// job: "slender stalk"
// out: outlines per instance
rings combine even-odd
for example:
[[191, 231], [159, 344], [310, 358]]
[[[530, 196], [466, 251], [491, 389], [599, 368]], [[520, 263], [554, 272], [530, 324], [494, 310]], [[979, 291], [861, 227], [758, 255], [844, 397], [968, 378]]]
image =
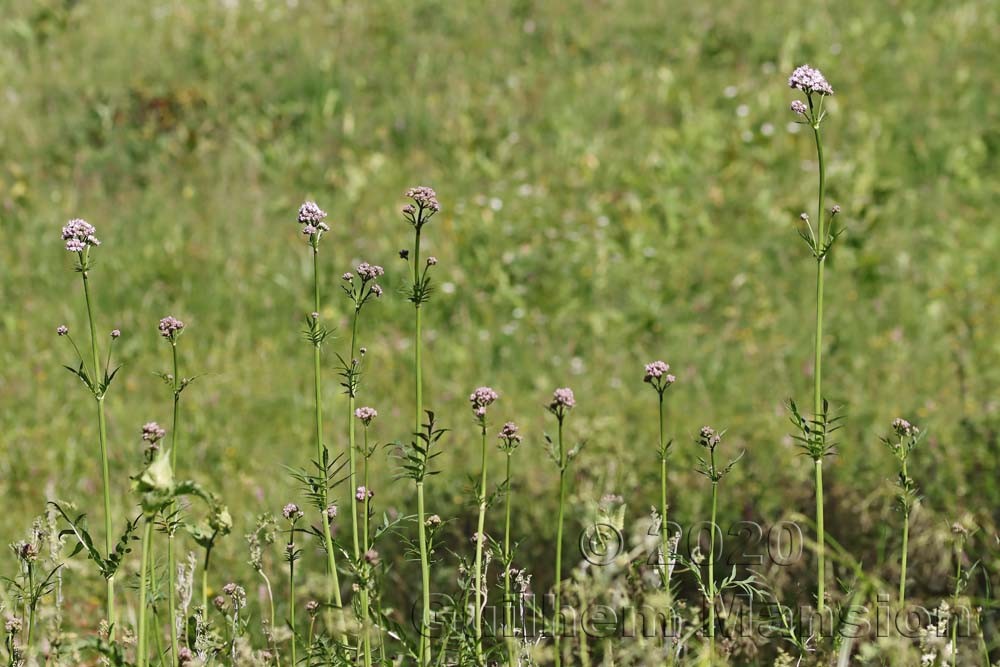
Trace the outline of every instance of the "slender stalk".
[[[362, 622], [364, 667], [371, 667], [372, 661], [371, 657], [370, 626], [370, 606], [368, 581], [363, 581], [361, 592]], [[365, 455], [364, 460], [363, 485], [366, 491], [363, 501], [362, 535], [364, 552], [366, 553], [370, 547], [369, 540], [369, 518], [370, 510], [369, 506], [370, 500], [367, 490], [369, 489], [368, 458], [368, 430], [366, 426], [363, 433]]]
[[[175, 581], [176, 571], [174, 541], [175, 536], [173, 529], [168, 529], [167, 535], [168, 579], [167, 597], [168, 601], [170, 639], [172, 660], [176, 662], [179, 648], [178, 644], [175, 594]], [[171, 348], [173, 379], [173, 406], [171, 436], [171, 466], [176, 474], [177, 466], [180, 392], [180, 379], [176, 340], [171, 340]], [[171, 522], [176, 509], [176, 503], [174, 500], [171, 504]]]
[[[899, 586], [899, 603], [901, 609], [905, 607], [907, 569], [908, 544], [909, 526], [909, 507], [904, 505], [903, 517], [904, 521], [903, 526], [901, 564], [901, 568]], [[902, 462], [902, 473], [903, 479], [907, 479], [907, 462], [905, 457]]]
[[956, 565], [955, 586], [951, 612], [952, 616], [950, 620], [952, 624], [950, 639], [951, 667], [956, 667], [957, 663], [957, 639], [958, 623], [955, 616], [958, 612], [958, 598], [960, 590], [962, 574], [961, 553], [961, 548], [957, 546], [954, 549], [954, 554]]
[[483, 601], [482, 578], [482, 561], [485, 538], [484, 529], [485, 525], [487, 473], [486, 438], [486, 427], [484, 421], [481, 431], [481, 475], [479, 493], [479, 503], [478, 524], [476, 538], [475, 573], [475, 607], [474, 611], [476, 650], [478, 663], [483, 665], [485, 660], [482, 644], [482, 613]]
[[[289, 561], [289, 618], [291, 630], [291, 665], [297, 665], [297, 637], [295, 611], [296, 604], [295, 599], [294, 558]], [[289, 544], [291, 546], [291, 538]]]
[[424, 486], [423, 482], [417, 482], [418, 526], [418, 535], [421, 557], [422, 605], [422, 624], [420, 630], [420, 660], [422, 665], [429, 665], [431, 658], [431, 649], [429, 637], [430, 629], [430, 596], [429, 592], [430, 578], [430, 570], [428, 557], [425, 520]]
[[[113, 541], [112, 530], [113, 519], [111, 511], [109, 461], [103, 394], [95, 392], [95, 396], [99, 429], [99, 438], [103, 483], [105, 542], [106, 554], [111, 554]], [[88, 272], [81, 271], [90, 332], [94, 372], [93, 382], [99, 382], [99, 355]], [[106, 614], [109, 626], [109, 639], [113, 641], [116, 633], [115, 590], [114, 575], [107, 578]], [[81, 264], [85, 263], [81, 253]]]
[[661, 553], [663, 560], [663, 570], [662, 574], [664, 591], [667, 596], [667, 610], [671, 608], [670, 597], [671, 593], [669, 564], [670, 558], [667, 495], [667, 458], [664, 450], [665, 438], [664, 409], [664, 396], [661, 391], [659, 395], [658, 412], [659, 434], [659, 450], [661, 454], [660, 479], [661, 483], [660, 496], [660, 529]]
[[[709, 624], [710, 658], [714, 660], [715, 652], [715, 643], [716, 623], [715, 616], [716, 594], [716, 587], [714, 574], [715, 546], [717, 511], [718, 482], [713, 479], [712, 487], [710, 534], [710, 548], [708, 564]], [[715, 470], [714, 448], [711, 452], [711, 468]]]
[[557, 525], [554, 594], [554, 621], [553, 626], [556, 667], [560, 667], [561, 663], [561, 632], [560, 623], [561, 617], [562, 541], [564, 525], [564, 511], [566, 488], [566, 461], [563, 438], [563, 416], [558, 416], [558, 434], [557, 439], [560, 474], [559, 475], [559, 499]]
[[[270, 578], [262, 570], [260, 573], [265, 583], [269, 604], [270, 634], [272, 647], [277, 665], [280, 667], [280, 655], [275, 638], [275, 606]], [[310, 636], [310, 646], [312, 644]]]
[[[423, 481], [416, 482], [418, 502], [418, 535], [421, 563], [422, 603], [419, 660], [421, 665], [430, 665], [431, 658], [430, 625], [431, 621], [430, 602], [430, 566], [425, 524], [424, 489]], [[421, 305], [419, 300], [415, 301], [414, 358], [415, 392], [415, 422], [414, 433], [420, 433], [423, 409], [422, 364], [421, 352], [422, 354]], [[415, 225], [415, 233], [413, 267], [413, 280], [414, 286], [418, 285], [420, 264], [420, 244], [421, 230], [420, 225]]]
[[30, 560], [27, 564], [28, 597], [25, 601], [25, 619], [27, 640], [25, 646], [26, 652], [31, 650], [34, 625], [35, 610], [33, 576], [33, 566]]
[[[353, 376], [348, 375], [348, 386], [349, 403], [347, 419], [349, 427], [349, 493], [354, 494], [356, 487], [356, 431], [354, 415], [356, 401]], [[354, 559], [357, 561], [360, 557], [358, 522], [358, 503], [350, 502], [351, 510]], [[353, 373], [354, 359], [356, 347], [359, 314], [359, 310], [355, 308], [352, 325], [352, 330], [349, 362]], [[367, 507], [367, 501], [363, 504]]]
[[[820, 253], [817, 259], [816, 284], [816, 306], [814, 360], [814, 391], [813, 412], [817, 419], [823, 413], [822, 383], [822, 357], [823, 309], [825, 253]], [[825, 538], [823, 504], [822, 458], [815, 459], [817, 542], [817, 610], [822, 615], [825, 605]], [[823, 207], [825, 184], [825, 165], [818, 119], [813, 125], [814, 136], [816, 145], [819, 171], [819, 181], [817, 211], [817, 237], [820, 244], [825, 244], [824, 215]]]
[[[330, 578], [328, 596], [328, 600], [338, 608], [342, 606], [339, 578], [327, 511], [327, 487], [324, 481], [320, 492], [322, 504], [320, 522], [323, 528], [324, 545], [327, 558], [327, 571]], [[327, 461], [326, 450], [323, 443], [323, 417], [321, 375], [321, 344], [317, 342], [314, 346], [314, 394], [315, 416], [315, 440], [317, 460], [323, 470], [322, 475], [326, 474], [325, 466]], [[313, 245], [314, 312], [320, 312], [320, 294], [318, 246]]]
[[146, 517], [142, 543], [142, 549], [139, 590], [140, 597], [139, 604], [137, 657], [137, 667], [144, 667], [148, 664], [147, 645], [146, 611], [147, 603], [147, 570], [149, 561], [153, 522], [151, 517]]
[[208, 598], [208, 573], [210, 564], [210, 560], [212, 549], [210, 545], [206, 550], [202, 574], [202, 585], [201, 589], [202, 599], [202, 607], [207, 615], [208, 610], [208, 606], [207, 602]]
[[515, 667], [515, 646], [513, 626], [513, 612], [511, 596], [510, 567], [511, 554], [510, 549], [511, 522], [512, 496], [510, 487], [511, 481], [511, 465], [512, 451], [508, 448], [506, 458], [506, 467], [505, 486], [506, 490], [504, 532], [504, 556], [505, 560], [504, 579], [504, 624], [506, 640], [508, 651], [508, 667]]

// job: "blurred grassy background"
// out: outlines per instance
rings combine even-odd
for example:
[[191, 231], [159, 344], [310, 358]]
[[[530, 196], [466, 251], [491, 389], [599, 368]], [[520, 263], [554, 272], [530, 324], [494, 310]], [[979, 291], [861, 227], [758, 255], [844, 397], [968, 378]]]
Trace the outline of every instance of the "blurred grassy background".
[[[374, 433], [384, 442], [406, 437], [412, 423], [410, 307], [397, 292], [407, 279], [397, 252], [412, 234], [398, 213], [406, 186], [431, 184], [445, 208], [425, 232], [440, 288], [427, 309], [427, 402], [451, 429], [428, 509], [461, 518], [457, 532], [472, 534], [467, 475], [476, 472], [476, 434], [465, 400], [473, 387], [489, 383], [503, 395], [493, 415], [523, 424], [517, 526], [540, 579], [546, 582], [555, 471], [542, 463], [542, 431], [553, 426], [542, 408], [554, 386], [573, 386], [579, 401], [568, 432], [589, 442], [578, 467], [572, 520], [581, 521], [602, 493], [622, 492], [639, 518], [656, 499], [655, 394], [642, 383], [642, 362], [663, 357], [679, 376], [669, 398], [674, 518], [688, 524], [707, 515], [704, 487], [692, 471], [695, 432], [704, 422], [729, 429], [729, 447], [749, 451], [725, 492], [724, 515], [772, 520], [791, 508], [811, 508], [810, 466], [794, 450], [783, 404], [790, 396], [810, 404], [814, 263], [794, 231], [799, 211], [814, 209], [816, 167], [811, 137], [794, 126], [786, 75], [804, 61], [822, 69], [836, 90], [825, 131], [830, 202], [842, 205], [848, 232], [829, 263], [825, 391], [849, 418], [828, 470], [828, 529], [872, 566], [883, 557], [893, 461], [878, 441], [894, 416], [905, 416], [931, 431], [910, 470], [926, 496], [922, 520], [928, 530], [966, 510], [990, 526], [1000, 501], [998, 429], [1000, 229], [997, 225], [999, 5], [991, 0], [821, 3], [751, 2], [248, 2], [2, 0], [0, 28], [0, 440], [3, 511], [0, 538], [14, 541], [49, 497], [75, 500], [97, 514], [100, 483], [92, 403], [60, 365], [72, 357], [53, 330], [64, 322], [83, 336], [85, 321], [80, 285], [57, 233], [67, 218], [80, 216], [95, 224], [103, 241], [94, 277], [101, 331], [120, 326], [124, 370], [108, 404], [119, 517], [130, 504], [125, 477], [141, 464], [139, 426], [150, 418], [169, 423], [169, 396], [153, 372], [168, 369], [168, 348], [156, 335], [157, 319], [171, 313], [189, 324], [182, 342], [182, 372], [208, 374], [186, 392], [181, 472], [225, 493], [238, 525], [221, 549], [232, 578], [250, 580], [241, 537], [258, 512], [277, 509], [295, 493], [280, 465], [304, 465], [311, 452], [311, 356], [298, 331], [309, 307], [309, 254], [295, 223], [296, 206], [308, 196], [328, 210], [333, 230], [323, 244], [327, 319], [344, 331], [347, 311], [337, 276], [361, 260], [386, 265], [387, 297], [367, 311], [362, 331], [370, 362], [360, 401], [381, 411]], [[340, 338], [327, 353], [328, 431], [335, 451], [344, 447], [346, 401], [335, 390], [334, 352], [348, 343]], [[380, 506], [413, 510], [408, 485], [387, 483], [392, 465], [378, 457]], [[914, 575], [941, 564], [915, 548]]]

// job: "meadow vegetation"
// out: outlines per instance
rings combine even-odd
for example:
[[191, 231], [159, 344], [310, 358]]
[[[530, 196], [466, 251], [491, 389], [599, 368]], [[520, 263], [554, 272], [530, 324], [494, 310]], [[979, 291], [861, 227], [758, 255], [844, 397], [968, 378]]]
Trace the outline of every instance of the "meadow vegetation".
[[[0, 596], [9, 631], [5, 660], [30, 637], [40, 664], [89, 664], [99, 652], [115, 664], [166, 664], [188, 651], [226, 665], [303, 660], [315, 664], [400, 664], [523, 660], [522, 664], [659, 665], [679, 652], [678, 664], [846, 664], [990, 664], [1000, 659], [1000, 621], [991, 598], [1000, 561], [1000, 368], [997, 182], [1000, 6], [987, 0], [902, 3], [448, 2], [120, 2], [6, 0], [0, 23], [0, 407], [1, 539], [10, 544]], [[678, 609], [688, 634], [673, 642], [598, 636], [529, 642], [495, 638], [477, 602], [509, 591], [553, 592], [577, 606], [654, 604]], [[740, 636], [724, 606], [715, 635], [706, 630], [706, 598], [752, 595], [756, 604], [813, 605], [821, 581], [838, 630], [853, 626], [848, 608], [922, 604], [941, 636], [803, 636], [782, 612], [768, 622], [770, 636]], [[805, 61], [823, 70], [837, 94], [822, 97], [825, 198], [817, 205], [818, 160], [810, 123], [789, 108], [788, 75]], [[816, 244], [802, 244], [803, 210], [819, 226], [835, 204], [838, 235], [826, 261], [821, 393], [816, 389]], [[413, 623], [428, 617], [429, 593], [450, 595], [443, 635], [419, 642]], [[799, 558], [774, 558], [775, 526], [797, 526]], [[668, 582], [656, 556], [673, 538], [661, 515], [683, 530]], [[824, 398], [839, 429], [822, 444], [809, 431]], [[816, 465], [822, 463], [826, 541], [816, 540]], [[96, 546], [70, 558], [84, 527]], [[718, 559], [714, 531], [698, 531], [712, 516], [722, 529]]]

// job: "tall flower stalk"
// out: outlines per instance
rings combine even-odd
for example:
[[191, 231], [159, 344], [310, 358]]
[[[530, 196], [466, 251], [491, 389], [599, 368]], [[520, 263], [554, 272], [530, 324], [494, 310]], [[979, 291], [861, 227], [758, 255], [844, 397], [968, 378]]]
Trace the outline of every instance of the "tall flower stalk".
[[[178, 436], [181, 393], [192, 380], [188, 378], [180, 378], [177, 347], [179, 339], [185, 328], [185, 324], [171, 315], [160, 319], [158, 326], [159, 334], [171, 345], [172, 372], [161, 376], [171, 389], [173, 397], [172, 410], [172, 424], [170, 434], [170, 446], [171, 466], [176, 472], [177, 466]], [[175, 597], [175, 584], [176, 570], [174, 541], [176, 530], [176, 504], [172, 504], [169, 518], [164, 522], [167, 534], [168, 584], [167, 591], [171, 647], [171, 656], [177, 656], [179, 649]], [[150, 560], [150, 568], [155, 567], [155, 557]]]
[[709, 550], [707, 583], [704, 587], [706, 596], [709, 616], [708, 625], [710, 648], [710, 657], [715, 658], [716, 617], [716, 603], [721, 587], [717, 585], [715, 576], [716, 536], [718, 497], [718, 484], [742, 457], [743, 452], [723, 467], [719, 468], [716, 461], [716, 449], [720, 443], [725, 432], [716, 432], [711, 426], [704, 426], [699, 433], [698, 444], [708, 451], [708, 458], [699, 458], [698, 472], [710, 480], [711, 486], [710, 546]]
[[676, 377], [669, 373], [670, 365], [658, 360], [645, 365], [644, 379], [658, 394], [658, 444], [657, 455], [660, 466], [660, 504], [659, 508], [660, 520], [660, 547], [662, 562], [662, 583], [668, 602], [668, 610], [670, 607], [671, 585], [670, 581], [671, 571], [670, 567], [671, 557], [668, 522], [667, 481], [667, 462], [672, 442], [666, 440], [665, 431], [664, 399], [666, 390], [676, 382]]
[[562, 569], [562, 544], [563, 538], [565, 505], [567, 489], [567, 477], [569, 464], [579, 448], [567, 452], [564, 441], [564, 422], [568, 412], [574, 408], [576, 404], [574, 393], [570, 388], [559, 388], [554, 391], [552, 399], [547, 408], [557, 419], [557, 438], [555, 447], [551, 449], [552, 441], [547, 435], [546, 438], [550, 445], [550, 455], [557, 464], [559, 472], [558, 508], [556, 536], [555, 572], [553, 590], [554, 602], [552, 631], [554, 639], [555, 659], [556, 667], [561, 666], [561, 635], [562, 631], [560, 627], [561, 611]]
[[518, 432], [518, 427], [514, 422], [508, 421], [503, 426], [498, 436], [500, 443], [500, 449], [504, 452], [506, 461], [503, 489], [505, 506], [504, 529], [502, 561], [504, 566], [503, 583], [504, 634], [506, 639], [508, 667], [515, 667], [517, 662], [516, 651], [516, 643], [513, 635], [514, 621], [511, 579], [511, 566], [513, 558], [511, 543], [512, 483], [512, 456], [522, 441], [522, 437]]
[[[97, 417], [103, 488], [105, 541], [106, 553], [111, 557], [113, 541], [109, 461], [104, 398], [118, 369], [110, 370], [111, 350], [110, 346], [102, 374], [97, 338], [93, 298], [90, 285], [90, 272], [92, 268], [90, 253], [91, 249], [100, 245], [95, 228], [83, 219], [72, 219], [61, 229], [66, 251], [75, 254], [77, 262], [75, 269], [81, 275], [87, 312], [91, 346], [91, 368], [88, 370], [78, 347], [73, 342], [79, 361], [78, 368], [66, 367], [81, 379], [94, 397]], [[115, 577], [113, 573], [106, 577], [106, 616], [109, 628], [109, 637], [113, 642], [116, 630]], [[112, 344], [121, 333], [116, 330], [112, 334]], [[69, 331], [63, 332], [64, 326], [60, 330], [60, 335], [67, 335]]]
[[[434, 257], [428, 257], [425, 264], [421, 264], [421, 234], [423, 226], [441, 209], [434, 189], [424, 186], [409, 188], [405, 195], [414, 201], [403, 208], [403, 214], [414, 230], [414, 241], [411, 259], [409, 250], [402, 250], [400, 256], [412, 262], [412, 282], [409, 298], [415, 309], [414, 340], [415, 416], [414, 435], [419, 441], [426, 435], [434, 432], [433, 414], [428, 412], [428, 425], [423, 424], [424, 413], [423, 402], [421, 306], [428, 301], [431, 291], [429, 269], [438, 262]], [[430, 600], [430, 564], [426, 524], [424, 484], [427, 453], [423, 452], [423, 464], [416, 464], [421, 474], [412, 476], [415, 481], [417, 496], [417, 514], [419, 547], [420, 553], [422, 594], [420, 640], [418, 659], [421, 665], [430, 665], [432, 649], [430, 639], [431, 611]], [[420, 442], [412, 443], [419, 447]], [[425, 442], [428, 448], [431, 442]]]
[[791, 103], [791, 110], [802, 118], [801, 123], [806, 124], [812, 129], [816, 148], [818, 167], [818, 184], [816, 230], [807, 214], [801, 214], [806, 229], [799, 232], [809, 246], [816, 260], [813, 415], [809, 421], [803, 420], [796, 414], [797, 422], [805, 440], [803, 445], [813, 461], [815, 482], [817, 539], [817, 608], [822, 615], [825, 605], [825, 536], [823, 494], [823, 460], [831, 451], [832, 445], [827, 438], [830, 431], [830, 416], [822, 392], [822, 352], [824, 277], [825, 260], [840, 231], [835, 226], [834, 219], [840, 208], [835, 206], [826, 222], [824, 207], [825, 183], [825, 165], [820, 128], [826, 114], [823, 108], [825, 97], [832, 95], [834, 91], [821, 72], [807, 65], [802, 65], [794, 70], [788, 81], [790, 88], [800, 90], [805, 94], [806, 102], [797, 99]]
[[371, 543], [369, 537], [369, 524], [371, 513], [371, 500], [374, 495], [369, 486], [369, 461], [374, 452], [374, 447], [370, 447], [368, 429], [378, 414], [374, 408], [365, 406], [355, 409], [354, 417], [362, 422], [364, 428], [362, 453], [364, 464], [362, 486], [358, 487], [355, 497], [356, 504], [361, 505], [362, 519], [362, 530], [361, 543], [365, 559], [359, 559], [359, 568], [363, 573], [360, 592], [363, 640], [363, 658], [365, 667], [371, 667], [372, 661], [370, 634], [370, 605], [369, 591], [372, 578], [372, 560]]
[[[354, 489], [357, 485], [357, 458], [355, 412], [357, 393], [360, 381], [362, 361], [365, 353], [365, 348], [358, 348], [358, 331], [360, 316], [363, 307], [370, 299], [382, 297], [383, 290], [375, 281], [385, 273], [383, 267], [363, 262], [356, 267], [355, 273], [348, 272], [342, 275], [343, 284], [342, 288], [352, 301], [353, 309], [350, 349], [347, 359], [340, 357], [342, 382], [349, 399], [348, 425], [349, 435], [349, 488]], [[355, 503], [351, 503], [353, 550], [354, 560], [358, 560], [363, 552], [359, 538], [358, 508]]]
[[148, 636], [149, 630], [146, 622], [148, 586], [148, 573], [152, 570], [153, 528], [158, 514], [172, 504], [177, 493], [169, 453], [161, 450], [158, 443], [166, 433], [154, 422], [149, 422], [142, 427], [142, 440], [147, 443], [145, 451], [145, 469], [133, 479], [133, 489], [139, 496], [144, 526], [141, 541], [140, 575], [139, 584], [139, 611], [137, 629], [136, 659], [138, 667], [146, 667], [148, 663]]
[[321, 366], [321, 348], [330, 331], [319, 323], [321, 304], [319, 254], [319, 244], [322, 237], [330, 228], [324, 221], [327, 215], [315, 202], [307, 201], [299, 207], [298, 222], [303, 225], [302, 231], [312, 251], [313, 265], [313, 311], [306, 319], [305, 337], [313, 346], [314, 376], [314, 402], [316, 465], [319, 469], [321, 482], [316, 491], [327, 561], [328, 585], [328, 601], [341, 608], [342, 603], [335, 551], [330, 528], [328, 490], [329, 453], [323, 442], [323, 416]]
[[486, 591], [483, 581], [483, 551], [486, 540], [485, 529], [485, 518], [487, 507], [487, 408], [498, 399], [498, 395], [492, 388], [484, 386], [476, 389], [470, 396], [471, 408], [481, 433], [481, 471], [479, 487], [477, 495], [478, 509], [478, 520], [475, 541], [476, 548], [474, 570], [475, 601], [474, 616], [474, 632], [477, 660], [479, 664], [485, 664], [485, 657], [482, 644], [482, 613], [485, 602], [484, 596]]
[[291, 632], [291, 665], [297, 665], [297, 649], [298, 637], [296, 623], [296, 597], [295, 574], [295, 564], [301, 555], [301, 551], [297, 548], [295, 541], [296, 523], [305, 515], [296, 504], [290, 503], [283, 506], [282, 514], [288, 523], [288, 540], [285, 547], [285, 559], [288, 565], [289, 579], [289, 624]]
[[921, 429], [904, 419], [898, 418], [892, 422], [893, 437], [883, 438], [883, 441], [899, 462], [900, 470], [897, 480], [898, 493], [897, 504], [903, 518], [901, 556], [901, 564], [899, 586], [899, 604], [901, 609], [905, 606], [909, 531], [909, 517], [918, 497], [917, 487], [914, 481], [908, 474], [908, 457], [922, 437]]

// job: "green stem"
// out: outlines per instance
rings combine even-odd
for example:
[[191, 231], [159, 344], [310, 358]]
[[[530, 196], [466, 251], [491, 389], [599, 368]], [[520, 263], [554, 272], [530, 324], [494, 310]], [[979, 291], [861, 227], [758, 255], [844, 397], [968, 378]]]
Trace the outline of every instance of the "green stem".
[[477, 659], [480, 664], [485, 664], [485, 659], [482, 644], [482, 611], [483, 601], [482, 578], [482, 560], [485, 537], [484, 533], [486, 509], [487, 461], [486, 427], [484, 421], [481, 431], [481, 474], [479, 494], [479, 503], [478, 524], [476, 538], [475, 573], [475, 606], [474, 613], [476, 648]]
[[814, 463], [815, 473], [816, 503], [816, 520], [818, 540], [817, 552], [818, 566], [817, 601], [818, 611], [821, 615], [825, 607], [825, 555], [824, 550], [825, 536], [823, 490], [822, 459], [816, 459]]
[[[99, 431], [99, 440], [102, 470], [103, 486], [105, 537], [106, 554], [111, 555], [113, 542], [112, 529], [113, 518], [111, 512], [109, 462], [105, 413], [102, 393], [95, 391], [94, 395], [96, 400]], [[93, 383], [100, 381], [97, 375], [99, 371], [99, 354], [97, 341], [92, 299], [90, 291], [88, 271], [81, 271], [90, 332], [94, 372]], [[106, 614], [109, 627], [109, 639], [113, 641], [116, 633], [115, 590], [114, 575], [107, 578]]]
[[[294, 568], [294, 560], [290, 560], [289, 565], [289, 618], [292, 636], [291, 639], [292, 643], [291, 648], [291, 665], [297, 665], [297, 637], [295, 613], [295, 591]], [[289, 545], [293, 544], [290, 540]]]
[[[370, 616], [369, 586], [367, 580], [362, 583], [361, 597], [364, 662], [365, 667], [371, 667]], [[369, 516], [370, 512], [369, 505], [370, 501], [367, 492], [369, 488], [368, 459], [368, 430], [365, 426], [363, 439], [364, 443], [364, 458], [363, 485], [367, 491], [363, 501], [362, 536], [362, 543], [365, 554], [369, 549]]]
[[[347, 418], [349, 426], [349, 495], [355, 494], [356, 484], [356, 431], [354, 414], [356, 401], [353, 375], [354, 369], [356, 344], [359, 312], [356, 307], [353, 319], [350, 352], [348, 362], [351, 366], [348, 382], [349, 405]], [[356, 562], [360, 557], [359, 535], [358, 528], [358, 503], [350, 502], [351, 509], [354, 558]]]
[[[909, 525], [909, 506], [904, 504], [903, 518], [904, 520], [903, 527], [900, 580], [899, 583], [899, 602], [901, 610], [905, 606], [907, 565]], [[903, 480], [907, 479], [907, 463], [905, 459], [902, 462], [902, 470]], [[908, 502], [908, 499], [904, 498], [904, 503]]]
[[[328, 601], [333, 603], [338, 608], [342, 606], [339, 578], [327, 511], [327, 485], [325, 480], [327, 456], [323, 441], [323, 418], [321, 372], [321, 344], [317, 343], [314, 347], [314, 394], [315, 416], [315, 440], [317, 461], [322, 469], [321, 475], [325, 478], [320, 491], [322, 507], [320, 511], [325, 551], [327, 558], [327, 573], [330, 578], [328, 585]], [[313, 245], [314, 312], [320, 313], [320, 296], [318, 248]]]
[[[418, 533], [421, 562], [422, 588], [422, 624], [420, 636], [419, 661], [422, 666], [430, 664], [432, 651], [430, 639], [430, 569], [428, 547], [426, 537], [423, 481], [416, 482], [418, 499]], [[414, 352], [415, 397], [415, 422], [414, 433], [420, 433], [423, 413], [422, 358], [421, 304], [417, 301], [415, 307]], [[421, 228], [417, 224], [415, 231], [413, 266], [413, 283], [415, 292], [419, 280]]]
[[148, 658], [147, 653], [147, 637], [146, 618], [147, 596], [147, 572], [153, 523], [151, 517], [146, 517], [142, 543], [142, 550], [139, 589], [140, 598], [139, 603], [137, 662], [138, 667], [146, 667]]
[[[822, 386], [822, 357], [823, 309], [825, 254], [821, 252], [817, 261], [816, 284], [816, 305], [814, 359], [814, 417], [819, 418], [823, 411]], [[815, 460], [816, 474], [817, 562], [817, 602], [818, 612], [822, 615], [825, 605], [825, 537], [823, 515], [822, 458]], [[826, 244], [823, 207], [825, 184], [825, 165], [819, 126], [817, 121], [813, 126], [818, 159], [819, 179], [817, 210], [817, 237], [821, 248]]]
[[25, 652], [30, 652], [31, 649], [34, 626], [35, 607], [33, 577], [33, 567], [30, 561], [27, 565], [28, 593], [28, 597], [25, 601], [25, 616], [27, 640], [25, 647]]
[[[212, 547], [210, 544], [206, 549], [206, 550], [202, 573], [202, 606], [207, 618], [208, 612], [208, 576]], [[213, 535], [212, 540], [214, 541], [215, 536]]]
[[513, 604], [511, 592], [510, 572], [511, 562], [510, 539], [511, 532], [510, 528], [512, 503], [511, 483], [512, 451], [508, 448], [506, 459], [505, 496], [504, 549], [505, 568], [504, 573], [504, 627], [508, 651], [508, 667], [515, 667], [515, 646], [513, 624]]
[[667, 465], [666, 452], [664, 451], [665, 435], [663, 393], [660, 393], [658, 407], [659, 429], [659, 449], [661, 458], [660, 475], [661, 480], [660, 499], [660, 525], [661, 555], [663, 559], [662, 581], [667, 600], [668, 613], [671, 607], [670, 597], [671, 593], [670, 580], [670, 559], [667, 493]]
[[558, 416], [558, 436], [557, 440], [560, 472], [559, 477], [559, 499], [557, 525], [554, 594], [554, 621], [553, 625], [555, 656], [555, 667], [561, 666], [561, 652], [560, 648], [561, 638], [560, 622], [561, 618], [562, 541], [564, 525], [564, 511], [566, 488], [566, 462], [563, 439], [563, 416]]
[[280, 667], [280, 654], [278, 650], [275, 638], [275, 607], [271, 583], [265, 572], [261, 569], [260, 573], [265, 583], [269, 604], [269, 615], [270, 621], [269, 632], [277, 666]]
[[[173, 529], [168, 527], [167, 537], [168, 581], [167, 594], [169, 618], [169, 626], [172, 661], [177, 661], [179, 647], [176, 624], [175, 582], [176, 570], [174, 541], [175, 537]], [[176, 341], [171, 341], [171, 349], [173, 372], [173, 408], [171, 434], [171, 466], [176, 475], [178, 440], [180, 392], [180, 380]], [[172, 501], [170, 521], [175, 520], [176, 501]]]
[[[710, 657], [714, 661], [715, 651], [715, 643], [716, 623], [715, 619], [716, 589], [714, 574], [715, 546], [717, 511], [718, 481], [712, 481], [711, 508], [710, 535], [710, 548], [708, 565], [709, 623]], [[711, 470], [715, 471], [714, 447], [711, 451]]]
[[425, 525], [424, 490], [423, 482], [417, 482], [418, 526], [418, 535], [421, 558], [422, 604], [422, 622], [420, 630], [420, 659], [421, 665], [429, 665], [431, 660], [431, 650], [429, 638], [430, 628], [430, 572], [428, 550]]
[[956, 619], [958, 611], [958, 598], [960, 590], [961, 576], [962, 569], [961, 562], [961, 549], [957, 547], [953, 550], [956, 562], [956, 579], [951, 612], [952, 616], [950, 620], [952, 624], [950, 640], [951, 644], [951, 663], [952, 667], [956, 667], [957, 663], [957, 637], [958, 623]]

